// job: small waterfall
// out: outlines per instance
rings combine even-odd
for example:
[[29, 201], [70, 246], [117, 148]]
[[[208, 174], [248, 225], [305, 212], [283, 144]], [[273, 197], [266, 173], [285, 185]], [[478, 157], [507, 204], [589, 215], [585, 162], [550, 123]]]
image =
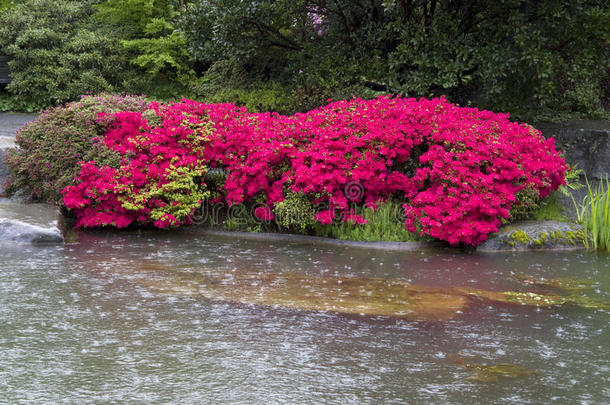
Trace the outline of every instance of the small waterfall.
[[3, 218], [0, 218], [0, 242], [4, 241], [21, 243], [44, 244], [52, 244], [63, 243], [63, 238], [57, 227], [44, 228], [39, 226], [33, 225], [17, 220], [11, 220]]
[[0, 199], [0, 242], [43, 244], [54, 244], [63, 243], [64, 239], [57, 225], [58, 212], [56, 208], [52, 206], [44, 204], [25, 204], [5, 199]]
[[10, 172], [8, 166], [6, 165], [5, 158], [8, 150], [14, 146], [14, 138], [6, 136], [0, 136], [0, 195], [4, 194], [3, 185], [6, 178]]

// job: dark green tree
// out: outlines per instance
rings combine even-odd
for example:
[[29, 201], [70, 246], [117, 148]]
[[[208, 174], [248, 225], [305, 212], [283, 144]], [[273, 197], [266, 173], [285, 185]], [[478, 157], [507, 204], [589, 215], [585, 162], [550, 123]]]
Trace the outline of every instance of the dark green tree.
[[203, 68], [220, 59], [238, 60], [253, 77], [273, 78], [287, 84], [309, 87], [336, 88], [356, 85], [372, 90], [415, 96], [446, 95], [454, 101], [515, 113], [522, 118], [561, 118], [573, 116], [603, 116], [603, 84], [609, 79], [606, 70], [610, 63], [610, 3], [603, 0], [564, 1], [486, 0], [278, 0], [258, 0], [245, 2], [238, 0], [195, 1], [188, 5], [179, 25], [187, 37], [190, 51]]
[[[192, 72], [190, 66], [191, 57], [186, 46], [186, 41], [182, 33], [175, 29], [173, 22], [177, 13], [176, 9], [181, 7], [180, 2], [168, 0], [108, 0], [96, 5], [96, 19], [114, 28], [120, 35], [122, 45], [129, 55], [131, 64], [145, 72], [145, 79], [150, 83], [157, 82], [187, 82], [191, 77]], [[148, 84], [144, 83], [140, 87], [146, 88]]]

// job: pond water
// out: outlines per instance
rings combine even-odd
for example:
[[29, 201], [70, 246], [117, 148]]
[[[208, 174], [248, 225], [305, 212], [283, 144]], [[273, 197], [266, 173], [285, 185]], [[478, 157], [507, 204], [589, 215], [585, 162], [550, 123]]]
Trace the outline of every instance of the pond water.
[[[572, 306], [540, 308], [494, 303], [475, 298], [452, 319], [440, 321], [414, 321], [389, 317], [323, 312], [209, 299], [192, 291], [171, 288], [178, 278], [200, 284], [201, 274], [298, 274], [301, 279], [375, 277], [432, 287], [470, 287], [494, 291], [532, 290], [512, 274], [524, 273], [542, 277], [568, 277], [597, 280], [600, 284], [584, 294], [610, 301], [610, 255], [578, 252], [483, 254], [444, 250], [417, 252], [389, 252], [341, 247], [231, 239], [187, 230], [181, 232], [84, 234], [78, 243], [51, 247], [0, 241], [0, 403], [41, 402], [86, 403], [337, 403], [610, 403], [610, 313]], [[512, 363], [538, 374], [514, 378], [500, 376], [497, 382], [473, 379], [473, 369], [455, 362], [456, 353], [478, 364]]]

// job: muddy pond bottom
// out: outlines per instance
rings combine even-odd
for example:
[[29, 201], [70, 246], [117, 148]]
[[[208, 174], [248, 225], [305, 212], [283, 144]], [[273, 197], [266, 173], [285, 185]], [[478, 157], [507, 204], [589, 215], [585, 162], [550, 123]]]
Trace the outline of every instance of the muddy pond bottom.
[[220, 236], [204, 236], [188, 230], [177, 232], [84, 234], [78, 243], [61, 246], [37, 246], [0, 241], [0, 403], [40, 402], [63, 403], [330, 403], [610, 403], [610, 317], [606, 305], [610, 298], [610, 255], [576, 252], [485, 254], [444, 250], [417, 252], [385, 252], [343, 247], [231, 239]]

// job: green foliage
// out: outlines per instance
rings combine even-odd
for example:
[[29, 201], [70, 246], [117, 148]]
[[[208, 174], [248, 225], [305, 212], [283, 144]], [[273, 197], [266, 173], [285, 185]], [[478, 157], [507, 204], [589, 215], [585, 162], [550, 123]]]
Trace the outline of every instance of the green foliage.
[[9, 93], [0, 89], [0, 111], [19, 111], [28, 112], [32, 113], [38, 111], [37, 103], [26, 102], [22, 100], [18, 99], [14, 97]]
[[186, 43], [184, 37], [179, 32], [173, 32], [169, 35], [157, 38], [142, 38], [122, 42], [127, 51], [133, 52], [138, 55], [131, 62], [131, 63], [145, 70], [147, 74], [154, 78], [168, 71], [174, 71], [177, 79], [180, 81], [182, 75], [186, 75], [191, 74], [187, 64], [190, 57], [185, 48]]
[[24, 187], [29, 188], [35, 198], [48, 202], [61, 203], [62, 197], [60, 193], [66, 186], [74, 184], [74, 180], [80, 171], [79, 161], [94, 161], [99, 165], [109, 165], [117, 168], [120, 163], [120, 155], [109, 150], [100, 138], [110, 121], [98, 122], [98, 114], [125, 111], [141, 111], [147, 100], [138, 97], [102, 94], [97, 96], [83, 96], [80, 101], [46, 110], [37, 119], [20, 130], [17, 139], [17, 149], [13, 149], [9, 154], [7, 161], [13, 172], [13, 177], [7, 192], [12, 193]]
[[316, 223], [314, 217], [316, 212], [314, 204], [302, 193], [287, 193], [285, 200], [275, 205], [274, 212], [276, 222], [279, 228], [303, 234], [308, 233]]
[[144, 71], [147, 76], [148, 80], [163, 80], [171, 82], [185, 83], [190, 79], [192, 72], [189, 65], [191, 57], [186, 48], [186, 39], [180, 31], [175, 30], [172, 21], [175, 14], [173, 2], [166, 0], [108, 0], [96, 5], [96, 19], [115, 28], [121, 32], [121, 43], [130, 56], [130, 63]]
[[515, 197], [516, 199], [511, 208], [508, 222], [512, 222], [531, 218], [535, 212], [541, 208], [541, 200], [539, 200], [539, 193], [534, 187], [530, 186], [516, 193]]
[[560, 187], [558, 191], [564, 196], [569, 197], [572, 195], [572, 191], [579, 190], [586, 186], [580, 181], [581, 176], [584, 175], [584, 171], [578, 167], [578, 165], [574, 166], [569, 168], [565, 175], [566, 184]]
[[343, 87], [307, 87], [307, 82], [283, 84], [278, 81], [271, 80], [251, 79], [244, 65], [233, 59], [217, 61], [211, 65], [204, 75], [190, 84], [190, 88], [199, 100], [215, 103], [232, 102], [239, 106], [243, 106], [252, 112], [261, 112], [270, 111], [288, 115], [311, 110], [327, 103], [329, 99], [339, 100], [352, 98], [358, 96], [364, 98], [373, 98], [381, 94], [361, 86], [354, 85]]
[[170, 173], [166, 176], [169, 182], [161, 185], [154, 182], [150, 182], [136, 194], [131, 189], [123, 196], [118, 199], [122, 201], [122, 207], [128, 210], [135, 211], [146, 209], [148, 202], [154, 199], [161, 201], [170, 201], [171, 203], [153, 208], [150, 213], [150, 218], [154, 221], [160, 220], [169, 214], [176, 218], [177, 222], [181, 223], [191, 216], [193, 212], [201, 206], [202, 201], [209, 197], [209, 192], [201, 187], [202, 180], [205, 174], [205, 167], [197, 167], [192, 169], [185, 167], [176, 167], [172, 165], [167, 169]]
[[404, 224], [403, 210], [401, 204], [393, 201], [389, 201], [380, 205], [376, 211], [369, 208], [359, 207], [355, 208], [355, 213], [362, 216], [367, 222], [367, 224], [356, 224], [343, 222], [327, 225], [323, 225], [316, 223], [314, 230], [315, 235], [340, 239], [344, 239], [360, 241], [389, 241], [394, 242], [417, 241], [425, 240], [421, 236], [407, 231]]
[[127, 39], [132, 39], [141, 37], [148, 31], [150, 31], [149, 25], [154, 21], [163, 21], [172, 11], [172, 2], [167, 0], [108, 0], [99, 2], [96, 6], [96, 18], [111, 25], [121, 27], [123, 31], [121, 35]]
[[297, 111], [297, 103], [292, 91], [276, 82], [261, 83], [257, 82], [249, 84], [247, 78], [247, 73], [241, 64], [234, 60], [221, 60], [214, 63], [202, 77], [192, 82], [189, 87], [197, 99], [211, 103], [218, 103], [231, 102], [237, 105], [246, 107], [248, 111], [255, 112], [273, 111], [288, 115], [293, 114]]
[[587, 189], [588, 193], [584, 200], [579, 206], [574, 202], [577, 209], [578, 220], [582, 223], [585, 229], [585, 244], [587, 248], [591, 246], [594, 249], [610, 251], [610, 179], [606, 178], [600, 182], [597, 188], [593, 189], [587, 180]]
[[0, 12], [3, 10], [8, 8], [14, 6], [15, 2], [12, 0], [0, 0]]
[[287, 115], [291, 115], [298, 111], [296, 100], [291, 91], [286, 89], [280, 85], [272, 82], [273, 83], [258, 84], [244, 88], [227, 88], [221, 89], [210, 97], [202, 97], [203, 100], [214, 103], [231, 102], [239, 106], [244, 106], [251, 112], [262, 112], [269, 111]]
[[92, 11], [89, 2], [79, 2], [64, 0], [28, 0], [4, 11], [0, 16], [0, 49], [11, 58], [9, 65], [12, 81], [6, 88], [14, 100], [9, 103], [5, 102], [4, 109], [34, 110], [72, 100], [86, 92], [112, 91], [119, 87], [122, 80], [122, 72], [127, 65], [127, 60], [117, 46], [117, 41], [111, 31], [89, 24], [89, 17]]
[[[603, 0], [530, 2], [523, 0], [448, 0], [340, 2], [332, 0], [217, 0], [87, 0], [82, 2], [66, 0], [0, 0], [0, 52], [12, 56], [11, 68], [15, 80], [8, 88], [12, 100], [0, 99], [1, 109], [35, 109], [73, 99], [84, 92], [108, 90], [142, 92], [167, 100], [190, 96], [188, 89], [205, 101], [233, 101], [254, 111], [271, 110], [286, 114], [316, 108], [329, 98], [374, 97], [380, 92], [413, 96], [447, 95], [452, 102], [506, 112], [521, 120], [563, 120], [573, 118], [609, 118], [610, 80], [607, 70], [610, 59], [610, 3]], [[239, 61], [242, 70], [233, 81], [219, 81], [219, 65], [228, 61]], [[195, 71], [203, 76], [195, 81]]]
[[415, 96], [447, 94], [452, 101], [502, 111], [509, 111], [518, 118], [528, 120], [533, 118], [557, 120], [578, 117], [609, 117], [602, 107], [605, 98], [603, 87], [609, 80], [606, 71], [610, 57], [610, 29], [607, 22], [610, 18], [610, 3], [603, 0], [530, 2], [523, 0], [444, 1], [440, 0], [407, 1], [377, 0], [362, 2], [263, 0], [245, 2], [238, 0], [196, 0], [189, 3], [178, 24], [185, 34], [191, 54], [204, 67], [210, 67], [215, 61], [230, 58], [240, 60], [252, 81], [273, 80], [292, 88], [337, 89], [356, 85], [372, 90]]
[[556, 192], [552, 192], [549, 196], [541, 200], [538, 204], [538, 208], [532, 213], [530, 217], [538, 221], [555, 220], [564, 222], [569, 220], [562, 214], [562, 210], [558, 200], [558, 196]]

